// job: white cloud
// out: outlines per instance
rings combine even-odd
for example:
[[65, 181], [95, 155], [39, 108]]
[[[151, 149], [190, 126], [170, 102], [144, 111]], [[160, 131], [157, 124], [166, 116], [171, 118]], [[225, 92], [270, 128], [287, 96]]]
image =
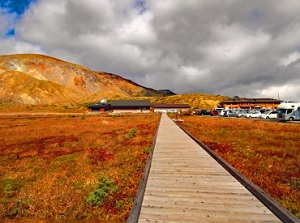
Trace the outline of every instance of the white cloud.
[[27, 43], [28, 42], [18, 41], [14, 40], [16, 39], [10, 38], [3, 38], [5, 39], [0, 39], [0, 53], [1, 55], [14, 54], [18, 54], [26, 52], [42, 54], [46, 54], [45, 53], [41, 48], [41, 47]]
[[281, 86], [271, 86], [267, 88], [257, 92], [258, 95], [262, 95], [262, 97], [269, 97], [269, 95], [273, 95], [274, 98], [277, 98], [283, 100], [288, 100], [299, 101], [299, 96], [300, 96], [298, 88], [299, 88], [299, 81], [297, 85], [297, 83], [292, 84], [294, 83], [285, 84]]
[[270, 40], [270, 36], [266, 33], [264, 33], [260, 30], [254, 33], [252, 33], [236, 24], [232, 24], [231, 26], [219, 26], [212, 28], [213, 35], [216, 39], [212, 44], [207, 46], [206, 52], [210, 60], [217, 62], [230, 62], [240, 60], [244, 60], [248, 57], [261, 51], [266, 47]]
[[147, 13], [145, 13], [141, 15], [137, 15], [134, 17], [129, 21], [116, 29], [116, 38], [120, 41], [125, 43], [138, 44], [136, 45], [154, 44], [157, 39], [156, 35], [153, 30], [151, 26], [151, 21], [153, 17], [151, 13], [145, 12]]
[[210, 76], [210, 69], [199, 69], [198, 67], [188, 66], [181, 66], [179, 70], [182, 79], [186, 79], [190, 84], [197, 82], [197, 83], [204, 80]]
[[300, 58], [300, 52], [294, 52], [288, 55], [288, 56], [283, 58], [279, 61], [279, 65], [286, 66], [287, 66], [293, 63], [294, 62], [298, 61]]
[[16, 16], [15, 14], [10, 14], [4, 9], [0, 8], [0, 38], [5, 38], [7, 30], [8, 30], [13, 27], [13, 22]]

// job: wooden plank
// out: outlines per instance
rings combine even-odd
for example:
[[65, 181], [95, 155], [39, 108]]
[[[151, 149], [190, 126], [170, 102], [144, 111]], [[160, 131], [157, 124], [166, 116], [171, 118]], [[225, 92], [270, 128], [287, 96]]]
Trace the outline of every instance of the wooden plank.
[[165, 115], [162, 115], [161, 123], [158, 132], [145, 192], [141, 210], [138, 222], [223, 222], [282, 222], [240, 183], [233, 177], [217, 162]]

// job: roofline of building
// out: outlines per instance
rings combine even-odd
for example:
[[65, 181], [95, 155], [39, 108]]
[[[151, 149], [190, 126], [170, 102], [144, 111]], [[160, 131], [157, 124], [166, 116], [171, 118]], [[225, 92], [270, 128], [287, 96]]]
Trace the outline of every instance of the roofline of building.
[[254, 103], [262, 102], [260, 103], [267, 102], [273, 102], [280, 103], [283, 101], [281, 100], [269, 98], [231, 98], [231, 99], [223, 101], [224, 102], [220, 102], [222, 103], [243, 102], [256, 102]]

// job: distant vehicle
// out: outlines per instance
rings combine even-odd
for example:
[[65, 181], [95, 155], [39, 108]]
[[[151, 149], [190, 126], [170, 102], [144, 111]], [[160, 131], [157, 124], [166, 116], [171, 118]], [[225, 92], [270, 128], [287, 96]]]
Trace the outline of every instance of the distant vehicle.
[[273, 111], [270, 109], [261, 109], [259, 110], [263, 115], [263, 113]]
[[225, 112], [226, 111], [228, 110], [223, 110], [225, 109], [219, 111], [219, 116], [223, 116]]
[[285, 103], [285, 102], [278, 105], [278, 117], [277, 115], [278, 121], [296, 121], [294, 120], [300, 121], [300, 103], [295, 103], [291, 102]]
[[260, 111], [254, 111], [256, 110], [249, 112], [251, 113], [247, 113], [246, 112], [245, 117], [250, 118], [258, 118], [261, 113]]
[[210, 115], [210, 110], [206, 110], [202, 109], [204, 110], [197, 110], [193, 113], [196, 115]]
[[242, 109], [240, 111], [239, 109], [236, 113], [236, 117], [244, 117], [248, 110]]
[[266, 111], [259, 116], [259, 118], [264, 119], [277, 119], [278, 110], [275, 110], [271, 111], [273, 110], [269, 111], [270, 110]]
[[210, 113], [211, 116], [218, 116], [219, 114], [220, 113], [216, 110], [211, 110]]
[[170, 113], [174, 113], [174, 114], [178, 113], [179, 115], [179, 111], [176, 109], [168, 109], [167, 112]]
[[236, 112], [232, 110], [225, 110], [223, 116], [224, 117], [236, 117]]
[[220, 112], [224, 110], [224, 108], [215, 108], [214, 110], [218, 111], [219, 115], [220, 113]]
[[247, 110], [247, 111], [243, 113], [240, 117], [249, 117], [249, 115], [254, 111], [250, 110]]

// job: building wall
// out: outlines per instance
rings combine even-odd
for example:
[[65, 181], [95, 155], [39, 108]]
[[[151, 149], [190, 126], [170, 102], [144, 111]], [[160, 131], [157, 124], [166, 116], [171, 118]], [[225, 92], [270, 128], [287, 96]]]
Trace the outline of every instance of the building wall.
[[88, 111], [91, 112], [106, 112], [105, 108], [88, 108]]
[[167, 113], [167, 109], [161, 109], [157, 108], [159, 109], [154, 109], [154, 112]]

